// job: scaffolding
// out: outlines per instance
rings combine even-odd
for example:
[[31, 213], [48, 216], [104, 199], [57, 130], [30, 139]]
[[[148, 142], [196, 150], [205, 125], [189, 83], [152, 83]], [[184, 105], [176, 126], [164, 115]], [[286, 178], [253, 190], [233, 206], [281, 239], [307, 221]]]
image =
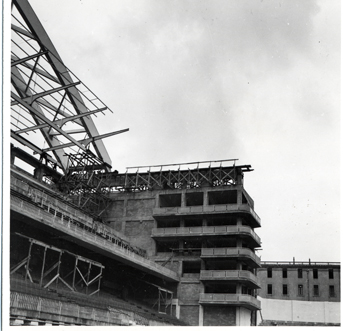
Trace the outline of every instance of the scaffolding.
[[[56, 287], [60, 281], [63, 284], [70, 290], [74, 292], [83, 292], [91, 296], [97, 293], [99, 294], [103, 269], [106, 268], [100, 263], [58, 248], [22, 234], [16, 233], [16, 235], [28, 240], [29, 244], [29, 248], [26, 255], [21, 261], [11, 268], [10, 273], [12, 275], [23, 267], [25, 274], [25, 280], [28, 279], [31, 283], [38, 282], [41, 288], [48, 288], [54, 284], [54, 282]], [[42, 260], [42, 264], [38, 267], [36, 264], [30, 263], [32, 259]], [[96, 283], [96, 288], [90, 293], [90, 286]], [[62, 275], [62, 268], [65, 270]], [[74, 268], [69, 268], [71, 264]], [[36, 278], [39, 274], [39, 279]], [[48, 260], [50, 263], [48, 266]]]

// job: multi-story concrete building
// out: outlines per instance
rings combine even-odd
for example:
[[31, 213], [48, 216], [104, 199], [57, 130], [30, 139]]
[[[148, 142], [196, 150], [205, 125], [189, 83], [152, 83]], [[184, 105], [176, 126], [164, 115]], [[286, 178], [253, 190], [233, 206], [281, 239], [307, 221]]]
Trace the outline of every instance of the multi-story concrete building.
[[255, 321], [255, 312], [261, 307], [255, 293], [259, 287], [256, 271], [261, 259], [255, 254], [255, 248], [260, 246], [260, 239], [253, 229], [260, 226], [260, 219], [254, 211], [254, 202], [243, 187], [243, 173], [250, 170], [250, 166], [219, 167], [199, 168], [191, 170], [162, 170], [155, 172], [139, 172], [113, 177], [112, 183], [118, 188], [123, 182], [130, 183], [131, 189], [126, 188], [125, 192], [116, 192], [111, 195], [113, 202], [105, 217], [106, 222], [110, 222], [117, 231], [122, 231], [134, 245], [141, 247], [147, 251], [151, 260], [178, 273], [181, 277], [175, 293], [175, 303], [178, 317], [185, 319], [192, 325], [249, 325]]
[[260, 240], [254, 229], [260, 226], [260, 220], [254, 210], [254, 202], [243, 187], [243, 174], [252, 170], [249, 165], [236, 165], [236, 160], [225, 160], [203, 163], [160, 166], [154, 171], [139, 168], [122, 173], [111, 170], [111, 161], [102, 139], [128, 130], [124, 130], [99, 135], [91, 116], [108, 109], [65, 65], [27, 0], [13, 0], [12, 8], [11, 119], [11, 208], [10, 233], [10, 323], [16, 325], [133, 325], [255, 325], [260, 304], [255, 292], [259, 288], [256, 269], [261, 263], [254, 249], [260, 246]]
[[263, 262], [257, 272], [261, 288], [257, 291], [262, 303], [262, 319], [270, 321], [275, 324], [286, 323], [308, 323], [334, 324], [336, 325], [340, 323], [340, 263], [326, 262], [301, 262], [293, 260], [292, 262]]

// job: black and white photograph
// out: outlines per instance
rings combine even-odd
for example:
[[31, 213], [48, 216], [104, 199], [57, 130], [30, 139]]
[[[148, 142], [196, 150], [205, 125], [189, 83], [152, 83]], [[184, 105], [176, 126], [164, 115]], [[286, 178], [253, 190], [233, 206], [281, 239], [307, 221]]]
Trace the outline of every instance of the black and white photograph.
[[4, 330], [29, 326], [88, 327], [97, 331], [101, 327], [201, 327], [250, 326], [321, 327], [341, 325], [340, 239], [341, 183], [341, 2], [337, 0], [14, 0], [3, 1], [2, 178], [2, 326]]

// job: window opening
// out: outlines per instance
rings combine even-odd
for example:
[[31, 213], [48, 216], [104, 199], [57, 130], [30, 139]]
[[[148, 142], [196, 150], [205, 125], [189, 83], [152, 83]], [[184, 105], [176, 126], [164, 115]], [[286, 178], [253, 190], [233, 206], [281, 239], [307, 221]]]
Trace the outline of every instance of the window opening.
[[267, 276], [268, 278], [272, 278], [272, 268], [268, 268], [267, 271]]
[[287, 278], [287, 268], [283, 268], [282, 272], [283, 278]]
[[314, 285], [313, 290], [313, 295], [315, 296], [319, 296], [319, 286], [318, 285]]
[[288, 295], [288, 286], [284, 284], [283, 287], [283, 295]]
[[314, 279], [318, 279], [318, 269], [313, 269], [313, 277]]
[[272, 295], [273, 294], [272, 291], [272, 284], [268, 284], [267, 287], [267, 293], [268, 295]]
[[335, 295], [335, 290], [333, 285], [330, 285], [329, 288], [329, 295], [330, 297], [334, 297]]
[[304, 295], [303, 290], [303, 285], [298, 285], [298, 296], [303, 296]]
[[298, 269], [298, 278], [303, 278], [303, 269]]

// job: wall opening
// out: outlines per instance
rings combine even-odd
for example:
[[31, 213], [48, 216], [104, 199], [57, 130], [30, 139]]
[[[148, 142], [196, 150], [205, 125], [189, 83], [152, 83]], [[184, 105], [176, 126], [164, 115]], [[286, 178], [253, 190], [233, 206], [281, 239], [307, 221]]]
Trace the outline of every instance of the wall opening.
[[202, 206], [203, 204], [203, 193], [201, 192], [194, 192], [192, 193], [186, 193], [186, 206]]
[[201, 227], [203, 224], [203, 220], [198, 218], [196, 219], [185, 219], [184, 222], [184, 226], [187, 227]]
[[205, 286], [205, 293], [223, 293], [232, 294], [236, 294], [236, 285], [234, 284], [217, 284], [211, 285], [209, 284]]
[[226, 204], [237, 204], [237, 190], [230, 190], [226, 191], [222, 191], [208, 192], [209, 204], [209, 205]]
[[171, 252], [174, 250], [179, 248], [179, 243], [176, 239], [176, 241], [165, 241], [161, 242], [157, 241], [156, 244], [156, 251], [157, 253], [166, 252]]
[[287, 278], [287, 268], [283, 268], [282, 271], [282, 276], [283, 278]]
[[161, 208], [174, 207], [181, 207], [181, 194], [160, 194], [159, 197], [160, 206]]
[[237, 245], [237, 243], [236, 238], [217, 238], [213, 239], [207, 239], [206, 243], [206, 247], [208, 248], [225, 247], [231, 248], [229, 247], [236, 247]]
[[207, 226], [227, 226], [236, 225], [237, 223], [237, 219], [234, 217], [222, 217], [218, 216], [220, 217], [213, 217], [208, 219], [207, 222]]
[[183, 277], [185, 274], [198, 274], [200, 273], [201, 265], [200, 261], [183, 261], [183, 266], [182, 273]]
[[168, 220], [162, 219], [164, 220], [158, 220], [157, 223], [157, 228], [163, 228], [176, 227], [180, 227], [180, 220], [178, 219], [166, 219]]

